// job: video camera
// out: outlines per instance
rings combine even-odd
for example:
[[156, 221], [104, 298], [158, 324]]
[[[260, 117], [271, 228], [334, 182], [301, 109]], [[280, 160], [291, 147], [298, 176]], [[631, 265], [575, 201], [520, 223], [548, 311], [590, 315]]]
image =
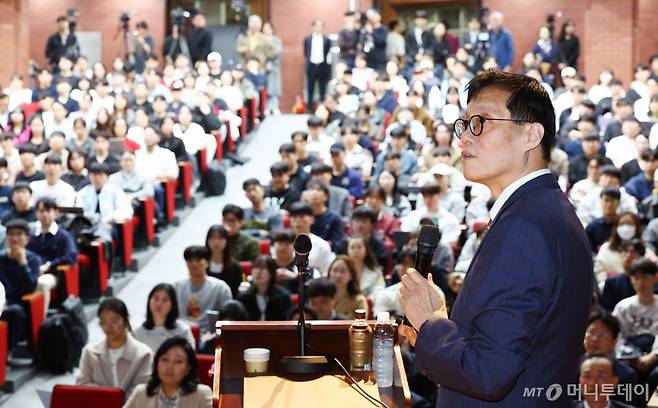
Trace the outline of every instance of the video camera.
[[176, 7], [170, 11], [170, 16], [172, 23], [173, 24], [178, 26], [181, 27], [184, 25], [185, 19], [189, 18], [192, 14], [188, 11], [184, 10], [180, 7]]

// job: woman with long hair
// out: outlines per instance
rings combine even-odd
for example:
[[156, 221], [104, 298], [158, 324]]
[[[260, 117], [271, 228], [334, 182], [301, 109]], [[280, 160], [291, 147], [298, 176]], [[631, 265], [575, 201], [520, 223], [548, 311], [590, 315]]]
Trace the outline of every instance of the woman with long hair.
[[460, 152], [456, 150], [453, 145], [454, 135], [452, 125], [442, 122], [444, 121], [437, 120], [433, 125], [433, 132], [430, 139], [430, 143], [425, 143], [422, 148], [421, 153], [421, 172], [428, 172], [438, 161], [435, 156], [435, 149], [439, 147], [444, 147], [450, 150], [451, 157], [451, 165], [455, 165], [460, 162], [461, 159]]
[[153, 288], [148, 296], [146, 314], [146, 319], [142, 325], [135, 330], [135, 338], [150, 347], [153, 352], [157, 351], [161, 344], [166, 340], [175, 336], [180, 336], [184, 338], [194, 347], [195, 341], [190, 328], [187, 324], [179, 320], [179, 314], [177, 297], [175, 289], [171, 284], [165, 283], [160, 283]]
[[331, 264], [328, 270], [328, 277], [336, 285], [336, 304], [334, 308], [336, 314], [349, 320], [354, 319], [354, 311], [358, 309], [368, 310], [368, 305], [366, 297], [361, 292], [356, 270], [351, 259], [343, 255], [338, 255]]
[[86, 122], [84, 118], [78, 116], [73, 122], [73, 131], [76, 137], [70, 140], [67, 147], [69, 151], [78, 150], [82, 150], [86, 157], [90, 155], [93, 149], [93, 140], [89, 136]]
[[100, 107], [97, 112], [96, 123], [95, 131], [99, 132], [102, 131], [111, 131], [113, 122], [112, 117], [108, 110], [104, 107]]
[[243, 294], [239, 295], [239, 300], [245, 307], [249, 315], [250, 320], [286, 320], [292, 307], [292, 303], [290, 297], [290, 293], [284, 288], [276, 283], [276, 271], [278, 267], [276, 263], [271, 257], [264, 255], [260, 255], [254, 260], [252, 268], [252, 283], [250, 288]]
[[386, 285], [381, 267], [378, 263], [376, 258], [369, 245], [367, 240], [360, 236], [353, 236], [348, 239], [347, 251], [347, 255], [351, 260], [355, 268], [361, 290], [366, 297], [373, 298], [379, 290], [384, 289]]
[[11, 133], [14, 137], [14, 143], [18, 145], [27, 142], [29, 138], [29, 128], [25, 122], [25, 116], [23, 112], [20, 108], [16, 108], [9, 113], [9, 119], [4, 131]]
[[642, 227], [640, 218], [636, 215], [630, 212], [626, 212], [619, 215], [616, 222], [613, 225], [610, 237], [606, 242], [601, 245], [594, 261], [594, 272], [598, 283], [604, 283], [610, 273], [623, 273], [623, 259], [622, 255], [623, 247], [621, 243], [635, 239], [641, 239], [642, 233]]
[[194, 350], [184, 337], [175, 336], [166, 340], [158, 349], [154, 358], [152, 372], [147, 384], [138, 385], [123, 408], [163, 408], [167, 407], [194, 408], [210, 408], [212, 404], [212, 390], [207, 385], [199, 384], [198, 364]]
[[228, 231], [221, 225], [212, 225], [209, 229], [206, 236], [205, 245], [211, 255], [207, 271], [207, 275], [222, 280], [227, 283], [231, 290], [234, 300], [238, 294], [238, 289], [243, 280], [243, 272], [238, 262], [231, 257], [231, 250], [228, 238]]
[[386, 196], [384, 210], [386, 211], [396, 218], [404, 217], [411, 212], [411, 205], [407, 197], [399, 191], [397, 176], [393, 173], [387, 170], [383, 170], [379, 175], [377, 179], [378, 185], [384, 189]]
[[105, 299], [100, 303], [97, 314], [101, 327], [106, 337], [98, 342], [88, 344], [84, 347], [80, 361], [79, 372], [76, 377], [76, 385], [118, 387], [124, 391], [124, 395], [130, 395], [135, 387], [148, 381], [151, 367], [152, 353], [149, 347], [134, 338], [131, 333], [128, 310], [124, 302], [116, 298], [111, 297]]
[[30, 117], [28, 122], [28, 126], [29, 134], [27, 140], [25, 144], [33, 146], [36, 150], [38, 155], [46, 152], [49, 150], [48, 141], [45, 135], [45, 124], [43, 118], [40, 114], [35, 114]]
[[560, 70], [567, 66], [570, 66], [577, 69], [579, 54], [580, 56], [580, 45], [578, 36], [575, 33], [575, 26], [573, 20], [566, 20], [561, 28], [557, 43], [557, 59], [558, 67]]

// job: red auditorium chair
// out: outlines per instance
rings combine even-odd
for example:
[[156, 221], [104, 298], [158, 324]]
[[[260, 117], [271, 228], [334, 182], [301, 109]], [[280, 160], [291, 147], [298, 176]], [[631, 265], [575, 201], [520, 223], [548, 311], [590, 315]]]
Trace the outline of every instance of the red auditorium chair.
[[243, 140], [245, 138], [248, 131], [248, 108], [244, 105], [240, 110], [241, 125], [240, 128], [240, 136]]
[[[217, 146], [215, 157], [216, 160], [222, 160], [223, 158], [223, 152], [224, 148], [223, 143], [221, 131], [217, 130], [211, 132], [211, 134], [215, 137]], [[230, 125], [226, 123], [227, 134], [227, 138], [230, 134]]]
[[253, 130], [256, 127], [258, 118], [258, 109], [257, 102], [256, 98], [252, 98], [248, 100], [249, 106], [249, 130]]
[[119, 388], [110, 387], [84, 386], [78, 386], [57, 384], [53, 389], [50, 408], [86, 408], [90, 407], [99, 408], [120, 408], [123, 404], [123, 391]]
[[115, 223], [120, 233], [116, 245], [116, 254], [120, 262], [117, 266], [122, 270], [131, 270], [133, 265], [133, 237], [134, 239], [133, 230], [133, 221], [131, 219]]
[[91, 298], [97, 299], [109, 289], [109, 283], [110, 267], [109, 263], [105, 258], [105, 248], [102, 242], [97, 241], [92, 243], [90, 247], [81, 252], [78, 256], [78, 262], [80, 269], [80, 294], [83, 299]]
[[198, 150], [196, 157], [197, 157], [197, 161], [200, 174], [203, 175], [207, 174], [208, 170], [207, 151], [205, 148]]
[[196, 356], [198, 363], [198, 373], [199, 379], [201, 384], [204, 384], [212, 388], [213, 384], [213, 377], [209, 375], [209, 371], [214, 363], [215, 359], [213, 355], [207, 355], [197, 354]]
[[287, 214], [282, 217], [282, 223], [284, 228], [290, 228], [290, 216]]
[[367, 298], [367, 302], [368, 308], [367, 313], [367, 317], [369, 320], [373, 319], [373, 302], [371, 298]]
[[61, 265], [57, 267], [57, 276], [58, 288], [51, 290], [51, 304], [54, 304], [65, 299], [69, 296], [79, 297], [79, 285], [80, 279], [79, 266], [77, 263], [73, 265]]
[[266, 117], [267, 107], [267, 91], [265, 87], [264, 87], [260, 89], [259, 96], [259, 108], [260, 120], [262, 121]]
[[6, 366], [8, 350], [8, 325], [5, 321], [0, 321], [0, 387], [6, 382]]
[[168, 222], [173, 222], [175, 218], [174, 214], [175, 206], [175, 199], [177, 180], [167, 180], [163, 182], [165, 193], [165, 216]]
[[290, 297], [292, 303], [295, 307], [298, 303], [299, 299], [299, 295], [297, 294], [291, 294]]
[[38, 351], [39, 329], [45, 318], [45, 299], [43, 293], [38, 291], [22, 296], [21, 300], [27, 304], [27, 311], [29, 316], [30, 328], [30, 336], [29, 341], [31, 342], [33, 351]]
[[155, 239], [155, 226], [154, 222], [155, 216], [155, 200], [152, 196], [147, 198], [141, 198], [139, 201], [140, 204], [136, 214], [133, 216], [132, 221], [134, 233], [134, 247], [145, 247], [153, 243]]
[[200, 328], [195, 324], [190, 324], [190, 328], [194, 338], [195, 342], [194, 346], [195, 350], [199, 347], [198, 346], [200, 338]]
[[270, 241], [268, 240], [259, 240], [259, 254], [262, 255], [270, 255]]
[[178, 187], [178, 191], [182, 198], [185, 204], [189, 203], [191, 199], [192, 190], [192, 167], [191, 163], [187, 162], [178, 162], [179, 170], [179, 177], [177, 181]]

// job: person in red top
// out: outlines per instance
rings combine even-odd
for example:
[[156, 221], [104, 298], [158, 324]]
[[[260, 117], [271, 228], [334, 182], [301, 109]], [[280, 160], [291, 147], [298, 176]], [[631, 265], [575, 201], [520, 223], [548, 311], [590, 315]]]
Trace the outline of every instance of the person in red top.
[[365, 198], [365, 202], [368, 207], [377, 214], [377, 222], [374, 228], [376, 237], [382, 241], [383, 241], [387, 248], [393, 248], [394, 246], [392, 239], [393, 232], [400, 229], [400, 219], [394, 217], [390, 214], [383, 210], [385, 201], [386, 194], [382, 187], [378, 186], [373, 186], [367, 192]]

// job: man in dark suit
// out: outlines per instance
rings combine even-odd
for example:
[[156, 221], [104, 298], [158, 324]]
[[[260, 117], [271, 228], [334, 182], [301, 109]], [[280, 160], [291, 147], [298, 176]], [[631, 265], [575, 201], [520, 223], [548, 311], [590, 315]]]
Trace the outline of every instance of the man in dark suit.
[[440, 386], [436, 407], [569, 407], [567, 385], [573, 382], [592, 301], [593, 269], [589, 243], [572, 205], [564, 196], [547, 166], [555, 139], [555, 115], [550, 98], [540, 83], [526, 76], [496, 71], [479, 74], [469, 84], [468, 106], [464, 118], [455, 122], [455, 133], [460, 139], [465, 178], [487, 185], [497, 199], [490, 212], [491, 224], [471, 262], [463, 286], [448, 319], [443, 298], [431, 281], [412, 269], [402, 278], [401, 305], [413, 328], [405, 327], [403, 332], [416, 347], [416, 368]]
[[58, 27], [58, 31], [54, 33], [48, 38], [45, 53], [48, 62], [55, 70], [61, 57], [66, 56], [70, 59], [74, 60], [80, 55], [79, 46], [76, 35], [70, 31], [70, 24], [66, 16], [59, 16], [56, 20]]
[[405, 38], [405, 45], [406, 57], [408, 66], [413, 67], [418, 60], [425, 54], [425, 50], [432, 50], [434, 38], [432, 32], [428, 31], [427, 28], [428, 23], [426, 10], [417, 10], [415, 16], [414, 22], [415, 26], [413, 30], [409, 30]]
[[317, 19], [312, 22], [312, 34], [305, 37], [304, 42], [304, 46], [305, 68], [307, 80], [307, 102], [308, 110], [312, 112], [314, 91], [317, 82], [320, 95], [320, 101], [324, 100], [327, 85], [330, 75], [330, 67], [328, 59], [330, 47], [330, 40], [323, 32], [323, 24], [322, 20]]

